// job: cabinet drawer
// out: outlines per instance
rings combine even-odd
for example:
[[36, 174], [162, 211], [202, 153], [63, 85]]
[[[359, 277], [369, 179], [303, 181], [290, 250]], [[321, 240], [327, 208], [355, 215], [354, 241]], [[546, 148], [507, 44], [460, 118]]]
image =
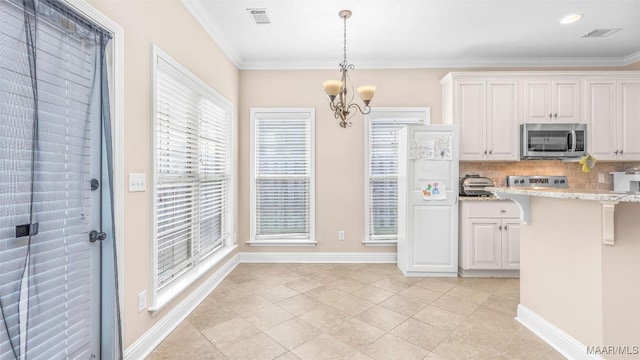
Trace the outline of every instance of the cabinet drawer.
[[486, 201], [482, 202], [464, 202], [466, 217], [471, 218], [520, 218], [520, 209], [516, 204], [510, 201]]

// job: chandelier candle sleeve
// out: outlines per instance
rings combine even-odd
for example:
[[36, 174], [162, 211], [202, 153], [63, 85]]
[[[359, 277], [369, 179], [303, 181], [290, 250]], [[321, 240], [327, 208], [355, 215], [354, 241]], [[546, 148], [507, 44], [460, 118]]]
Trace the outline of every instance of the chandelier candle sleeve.
[[361, 86], [357, 88], [357, 90], [362, 100], [368, 105], [369, 102], [373, 97], [376, 90], [376, 86], [366, 85], [368, 86]]
[[327, 95], [331, 97], [332, 95], [333, 97], [337, 96], [341, 89], [343, 85], [343, 82], [339, 80], [327, 80], [322, 83], [323, 86]]

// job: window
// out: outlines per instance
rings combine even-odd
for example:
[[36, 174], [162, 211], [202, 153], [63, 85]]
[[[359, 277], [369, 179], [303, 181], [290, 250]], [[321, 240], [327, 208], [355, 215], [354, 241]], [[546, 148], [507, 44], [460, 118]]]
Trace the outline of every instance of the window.
[[365, 145], [365, 177], [365, 219], [366, 226], [364, 243], [368, 245], [390, 245], [397, 243], [397, 190], [398, 168], [398, 130], [407, 125], [430, 124], [430, 108], [375, 108], [366, 116]]
[[315, 245], [314, 232], [314, 146], [313, 142], [314, 116], [314, 109], [251, 109], [251, 231], [250, 244], [255, 245]]
[[154, 51], [155, 95], [154, 163], [155, 177], [154, 199], [155, 203], [155, 289], [159, 297], [158, 303], [164, 303], [192, 281], [208, 266], [212, 265], [212, 256], [230, 244], [231, 224], [231, 130], [232, 104], [156, 47]]

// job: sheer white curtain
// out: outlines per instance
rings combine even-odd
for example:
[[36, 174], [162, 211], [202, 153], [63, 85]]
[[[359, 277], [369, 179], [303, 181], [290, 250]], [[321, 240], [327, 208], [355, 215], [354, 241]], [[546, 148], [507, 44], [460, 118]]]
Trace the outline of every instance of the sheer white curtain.
[[[100, 256], [88, 235], [91, 230], [104, 231], [113, 240], [112, 212], [109, 207], [103, 209], [101, 200], [106, 197], [104, 204], [111, 205], [111, 185], [109, 169], [110, 141], [107, 89], [104, 68], [104, 49], [109, 36], [55, 1], [28, 1], [0, 0], [0, 134], [0, 307], [2, 311], [0, 323], [0, 359], [84, 359], [99, 358], [100, 323]], [[92, 178], [98, 181], [100, 191], [92, 191]]]

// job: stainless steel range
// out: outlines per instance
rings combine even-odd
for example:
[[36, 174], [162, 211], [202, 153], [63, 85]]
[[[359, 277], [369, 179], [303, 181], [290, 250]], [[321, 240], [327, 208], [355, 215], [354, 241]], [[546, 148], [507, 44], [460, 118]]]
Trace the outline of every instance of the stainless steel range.
[[506, 185], [510, 187], [534, 187], [557, 188], [568, 188], [568, 180], [566, 176], [507, 176]]

